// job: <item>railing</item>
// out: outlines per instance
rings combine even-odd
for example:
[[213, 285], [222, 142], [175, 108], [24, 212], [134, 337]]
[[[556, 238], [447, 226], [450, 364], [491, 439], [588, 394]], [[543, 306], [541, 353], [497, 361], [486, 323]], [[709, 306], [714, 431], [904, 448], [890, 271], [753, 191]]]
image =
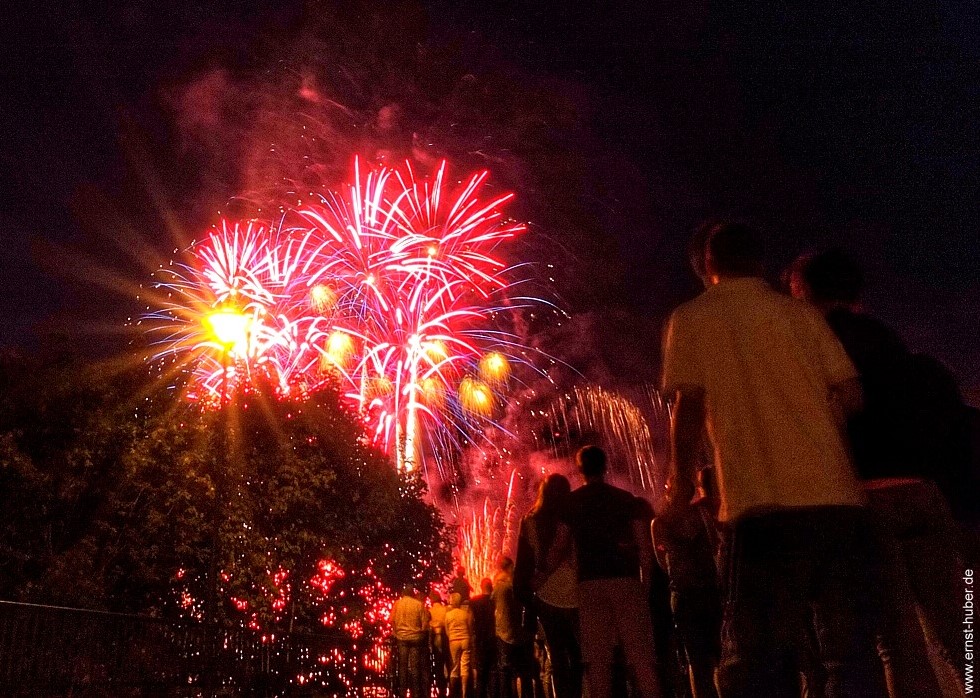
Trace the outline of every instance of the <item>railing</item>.
[[338, 637], [323, 635], [303, 635], [266, 643], [245, 631], [209, 631], [202, 626], [175, 623], [149, 617], [0, 601], [0, 695], [7, 697], [108, 696], [123, 698], [130, 696], [268, 696], [387, 695], [387, 676], [364, 677], [366, 686], [330, 686], [328, 682], [314, 680], [304, 687], [292, 680], [316, 664], [310, 659], [336, 646]]

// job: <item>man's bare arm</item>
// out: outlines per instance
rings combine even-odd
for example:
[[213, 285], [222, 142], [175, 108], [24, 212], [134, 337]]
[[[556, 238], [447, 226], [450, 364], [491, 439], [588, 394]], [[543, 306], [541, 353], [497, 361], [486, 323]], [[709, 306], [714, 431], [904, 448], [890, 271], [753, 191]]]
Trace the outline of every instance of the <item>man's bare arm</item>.
[[668, 479], [668, 492], [667, 513], [676, 513], [688, 505], [695, 491], [695, 479], [697, 468], [697, 454], [705, 423], [705, 402], [703, 389], [695, 388], [685, 388], [677, 391], [673, 411], [671, 427], [671, 467]]
[[652, 578], [652, 570], [654, 561], [649, 518], [644, 519], [637, 519], [632, 522], [632, 531], [635, 545], [637, 549], [642, 581], [648, 586]]

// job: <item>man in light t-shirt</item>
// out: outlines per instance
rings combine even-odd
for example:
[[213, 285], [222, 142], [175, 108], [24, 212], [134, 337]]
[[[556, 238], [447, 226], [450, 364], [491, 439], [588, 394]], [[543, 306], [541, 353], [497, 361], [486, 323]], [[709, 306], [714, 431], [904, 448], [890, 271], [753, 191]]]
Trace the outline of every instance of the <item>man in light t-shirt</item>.
[[680, 516], [693, 495], [697, 448], [705, 426], [712, 445], [720, 499], [719, 519], [726, 531], [722, 565], [725, 602], [719, 684], [722, 696], [799, 696], [798, 646], [810, 622], [820, 641], [821, 657], [828, 673], [827, 697], [886, 695], [874, 642], [873, 547], [861, 489], [851, 463], [843, 429], [845, 416], [860, 408], [861, 392], [855, 369], [820, 314], [799, 301], [775, 293], [762, 278], [761, 246], [752, 230], [739, 224], [721, 224], [708, 231], [704, 249], [708, 290], [673, 313], [664, 339], [663, 392], [675, 400], [672, 430], [672, 465], [664, 517]]

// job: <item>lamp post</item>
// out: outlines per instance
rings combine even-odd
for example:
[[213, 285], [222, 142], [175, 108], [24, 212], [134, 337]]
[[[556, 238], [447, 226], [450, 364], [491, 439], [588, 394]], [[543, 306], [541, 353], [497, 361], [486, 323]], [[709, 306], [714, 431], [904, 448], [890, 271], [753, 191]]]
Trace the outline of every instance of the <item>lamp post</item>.
[[229, 364], [229, 356], [243, 356], [247, 357], [249, 348], [248, 336], [252, 318], [231, 305], [219, 308], [205, 316], [205, 326], [213, 340], [222, 347], [222, 378], [221, 401], [222, 407], [227, 401], [227, 387]]
[[[232, 305], [223, 305], [204, 316], [203, 323], [210, 339], [221, 348], [222, 377], [220, 403], [221, 409], [221, 438], [220, 467], [214, 475], [216, 494], [216, 505], [211, 513], [211, 524], [214, 538], [210, 568], [213, 599], [213, 609], [216, 632], [214, 640], [217, 644], [221, 642], [219, 623], [221, 603], [221, 586], [220, 582], [221, 568], [219, 550], [220, 546], [222, 521], [227, 514], [230, 484], [228, 470], [229, 431], [228, 388], [230, 358], [247, 358], [249, 354], [249, 334], [253, 318]], [[210, 680], [216, 686], [220, 684], [220, 678], [215, 673], [205, 680], [206, 686]]]

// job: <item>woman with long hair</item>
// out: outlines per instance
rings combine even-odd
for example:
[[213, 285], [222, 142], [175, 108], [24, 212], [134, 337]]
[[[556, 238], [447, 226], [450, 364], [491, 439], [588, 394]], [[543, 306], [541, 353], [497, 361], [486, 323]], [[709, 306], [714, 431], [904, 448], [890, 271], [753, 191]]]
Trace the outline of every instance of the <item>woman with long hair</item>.
[[[542, 628], [551, 663], [554, 691], [557, 698], [580, 698], [582, 690], [582, 669], [577, 608], [577, 580], [574, 551], [557, 565], [548, 557], [560, 527], [565, 526], [561, 521], [562, 509], [571, 489], [568, 479], [560, 474], [550, 474], [540, 484], [536, 502], [520, 524], [514, 579], [515, 593], [528, 608], [530, 617], [536, 616]], [[550, 574], [543, 573], [551, 567]]]

